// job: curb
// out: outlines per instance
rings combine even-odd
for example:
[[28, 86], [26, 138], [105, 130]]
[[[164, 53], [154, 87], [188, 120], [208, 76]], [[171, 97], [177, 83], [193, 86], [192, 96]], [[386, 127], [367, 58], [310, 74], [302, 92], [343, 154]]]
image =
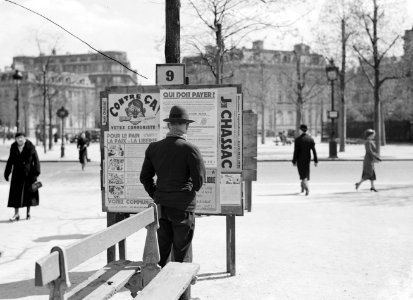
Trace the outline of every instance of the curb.
[[[333, 159], [325, 158], [321, 158], [320, 157], [319, 162], [323, 161], [324, 162], [332, 162], [336, 161], [340, 162], [353, 161], [363, 161], [363, 159], [361, 158], [343, 158]], [[58, 162], [67, 163], [77, 163], [80, 161], [76, 160], [40, 160], [41, 163], [60, 163]], [[257, 162], [291, 162], [291, 159], [257, 159]], [[381, 160], [384, 161], [413, 161], [413, 158], [385, 158]], [[7, 159], [0, 159], [0, 162], [5, 163], [7, 162]], [[99, 163], [100, 165], [100, 161], [92, 161], [88, 163]]]
[[[317, 160], [319, 161], [328, 162], [332, 162], [336, 161], [340, 162], [351, 161], [363, 161], [363, 158], [341, 158], [335, 159], [325, 158], [321, 158]], [[257, 159], [257, 162], [290, 162], [293, 160], [291, 159]], [[413, 161], [413, 158], [385, 158], [381, 160], [384, 161]]]

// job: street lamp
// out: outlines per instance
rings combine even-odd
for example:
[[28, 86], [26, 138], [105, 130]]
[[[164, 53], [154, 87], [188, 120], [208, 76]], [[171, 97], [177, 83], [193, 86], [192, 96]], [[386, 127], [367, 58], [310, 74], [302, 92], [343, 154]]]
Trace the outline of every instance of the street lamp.
[[19, 86], [21, 81], [23, 77], [22, 73], [17, 69], [16, 68], [15, 72], [12, 77], [16, 84], [16, 94], [15, 98], [16, 104], [16, 125], [17, 131], [15, 132], [19, 132], [19, 128], [20, 124], [19, 119]]
[[331, 86], [331, 111], [328, 112], [328, 116], [331, 120], [331, 130], [329, 146], [329, 158], [333, 159], [338, 157], [337, 156], [337, 144], [335, 140], [335, 129], [334, 122], [337, 117], [338, 119], [338, 112], [334, 110], [334, 81], [336, 81], [338, 77], [338, 69], [339, 68], [334, 65], [334, 60], [330, 59], [329, 63], [330, 64], [326, 66], [326, 71], [327, 77], [330, 82]]
[[64, 156], [65, 149], [64, 142], [64, 118], [68, 116], [68, 110], [63, 107], [65, 106], [62, 106], [57, 112], [57, 116], [61, 118], [62, 122], [61, 135], [61, 158], [65, 157]]

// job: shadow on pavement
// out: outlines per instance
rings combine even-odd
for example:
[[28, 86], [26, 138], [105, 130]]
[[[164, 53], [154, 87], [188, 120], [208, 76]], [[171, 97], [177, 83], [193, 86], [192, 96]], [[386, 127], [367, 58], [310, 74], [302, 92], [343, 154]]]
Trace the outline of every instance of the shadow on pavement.
[[385, 186], [378, 188], [378, 192], [371, 192], [369, 183], [367, 183], [367, 187], [363, 189], [338, 193], [325, 194], [317, 197], [323, 202], [330, 201], [352, 203], [357, 204], [363, 206], [408, 206], [413, 205], [413, 185]]
[[26, 280], [14, 282], [0, 284], [0, 299], [18, 299], [23, 297], [27, 297], [35, 295], [48, 295], [49, 293], [47, 287], [34, 287], [34, 279], [29, 279], [31, 280]]
[[[34, 279], [28, 279], [30, 280], [25, 280], [0, 284], [0, 299], [19, 299], [24, 297], [45, 295], [49, 295], [49, 290], [47, 286], [41, 287], [36, 287], [34, 284]], [[86, 272], [70, 272], [69, 275], [72, 286], [73, 287], [85, 280], [92, 275], [96, 271], [90, 271]]]
[[68, 235], [54, 235], [50, 236], [40, 237], [34, 240], [34, 242], [48, 242], [54, 240], [66, 240], [77, 239], [81, 239], [86, 237], [90, 235], [88, 234], [72, 234]]
[[267, 197], [268, 196], [297, 196], [301, 194], [302, 193], [297, 192], [293, 193], [285, 193], [269, 194], [265, 194], [255, 195], [259, 197], [263, 196]]

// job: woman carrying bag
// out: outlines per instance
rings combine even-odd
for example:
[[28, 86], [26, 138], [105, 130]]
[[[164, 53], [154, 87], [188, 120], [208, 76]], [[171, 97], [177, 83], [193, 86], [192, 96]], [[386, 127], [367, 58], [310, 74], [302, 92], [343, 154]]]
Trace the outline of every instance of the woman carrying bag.
[[9, 220], [12, 222], [20, 220], [19, 208], [27, 207], [26, 219], [29, 220], [31, 218], [30, 211], [31, 206], [35, 206], [39, 205], [39, 193], [37, 189], [39, 187], [39, 183], [35, 184], [40, 173], [40, 164], [35, 147], [29, 140], [27, 140], [24, 133], [16, 133], [15, 138], [16, 141], [11, 145], [9, 157], [6, 166], [4, 174], [4, 177], [8, 182], [10, 174], [12, 174], [10, 188], [8, 203], [8, 207], [13, 207], [15, 210], [14, 216]]

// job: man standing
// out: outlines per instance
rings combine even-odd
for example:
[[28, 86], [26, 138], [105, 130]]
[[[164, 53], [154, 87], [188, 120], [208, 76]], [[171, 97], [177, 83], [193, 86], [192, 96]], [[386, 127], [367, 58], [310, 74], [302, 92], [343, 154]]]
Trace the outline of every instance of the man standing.
[[310, 178], [310, 173], [311, 151], [313, 152], [313, 156], [315, 167], [318, 163], [317, 152], [316, 154], [315, 143], [313, 139], [307, 132], [307, 125], [303, 124], [300, 127], [300, 135], [295, 140], [293, 159], [292, 162], [294, 166], [297, 166], [299, 175], [301, 182], [301, 190], [302, 194], [305, 190], [306, 197], [309, 193], [308, 182]]
[[[205, 178], [205, 168], [202, 156], [198, 148], [187, 141], [187, 132], [189, 124], [193, 122], [184, 108], [179, 106], [173, 106], [170, 111], [169, 118], [162, 120], [168, 123], [169, 131], [164, 139], [150, 144], [145, 152], [145, 157], [140, 176], [140, 180], [150, 197], [160, 206], [159, 213], [159, 220], [158, 239], [160, 254], [159, 266], [165, 267], [172, 248], [175, 262], [191, 262], [193, 258], [188, 256], [194, 232], [195, 224], [194, 212], [196, 201], [196, 192], [200, 190]], [[154, 180], [155, 174], [158, 177], [155, 184]]]

